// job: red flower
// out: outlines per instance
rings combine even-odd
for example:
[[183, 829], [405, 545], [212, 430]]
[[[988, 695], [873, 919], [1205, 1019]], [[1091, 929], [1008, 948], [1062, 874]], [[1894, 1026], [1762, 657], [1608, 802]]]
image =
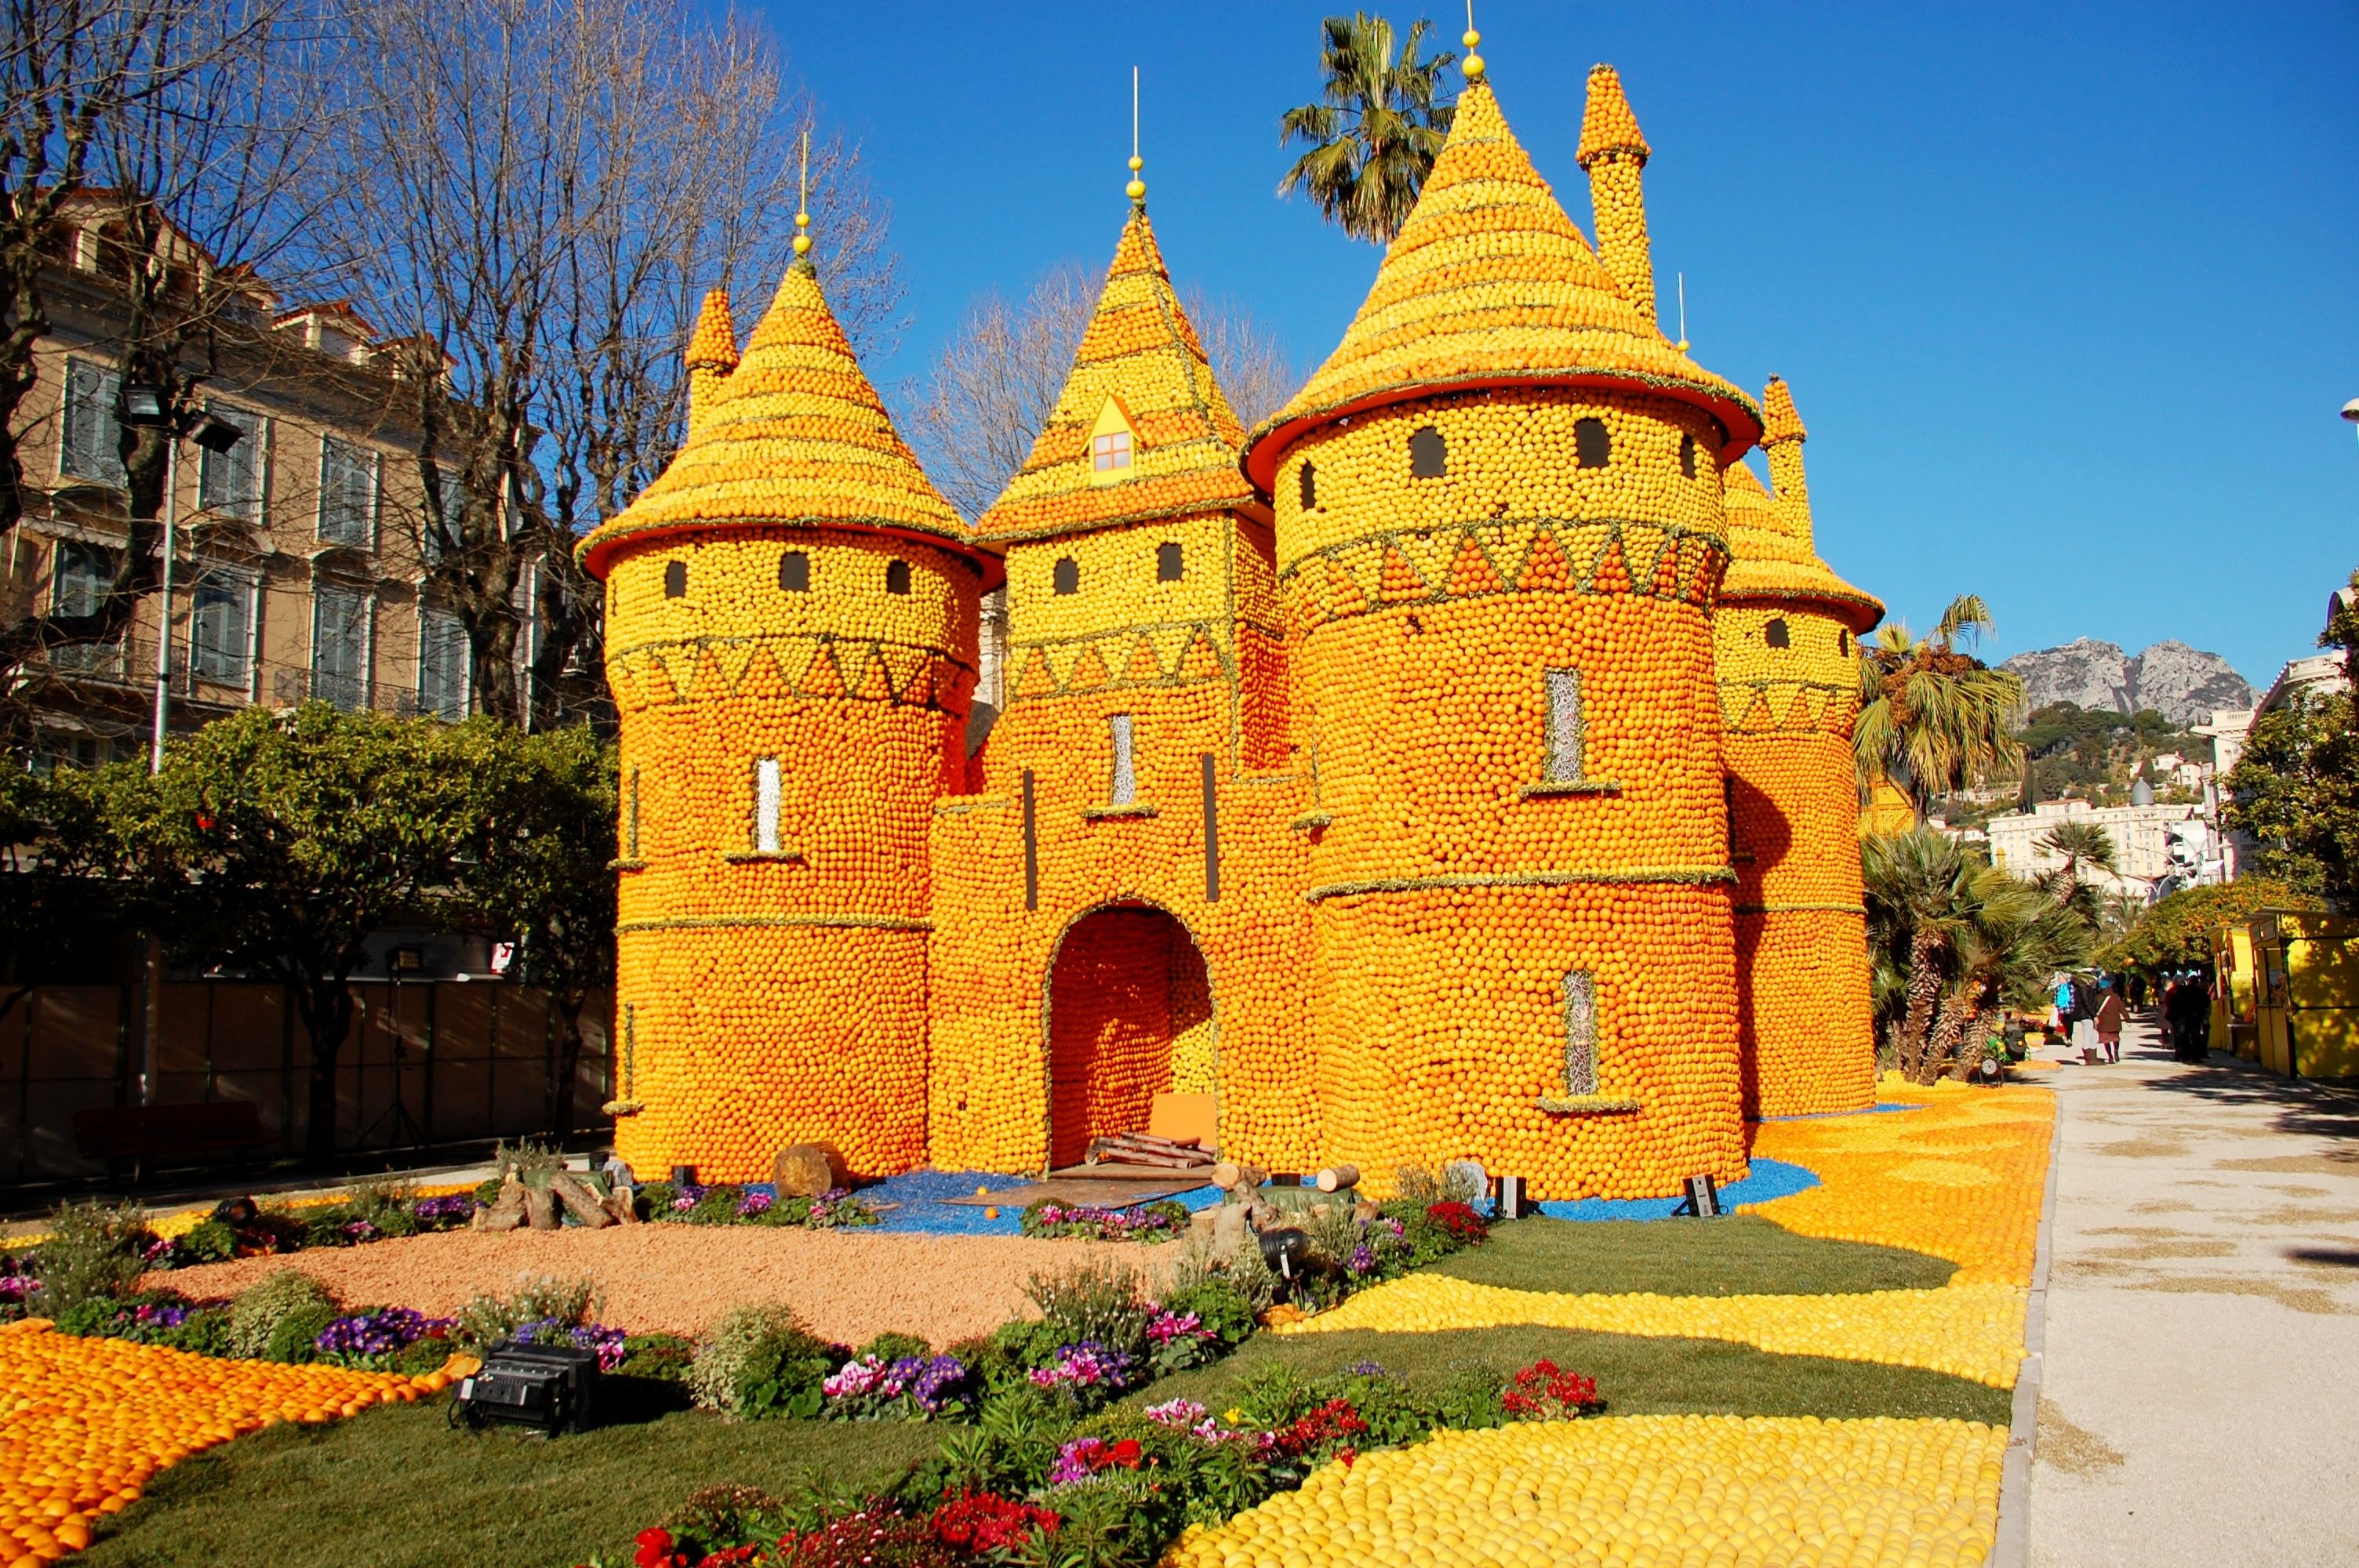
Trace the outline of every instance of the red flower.
[[1345, 1438], [1364, 1434], [1369, 1428], [1348, 1400], [1339, 1397], [1301, 1416], [1274, 1434], [1277, 1448], [1289, 1456], [1301, 1456]]
[[1051, 1510], [984, 1493], [967, 1493], [943, 1503], [929, 1522], [935, 1538], [943, 1543], [979, 1554], [994, 1551], [1019, 1549], [1036, 1534], [1054, 1534], [1061, 1521]]
[[1451, 1237], [1470, 1245], [1478, 1244], [1487, 1238], [1487, 1225], [1471, 1206], [1462, 1202], [1446, 1201], [1429, 1206], [1427, 1217]]
[[1503, 1409], [1511, 1415], [1546, 1420], [1576, 1418], [1601, 1406], [1593, 1379], [1560, 1368], [1551, 1360], [1542, 1359], [1516, 1374], [1500, 1398]]
[[652, 1527], [640, 1532], [635, 1539], [637, 1549], [633, 1560], [637, 1568], [688, 1568], [688, 1560], [684, 1552], [675, 1552], [673, 1536], [661, 1527]]
[[1125, 1439], [1113, 1444], [1103, 1452], [1103, 1464], [1136, 1469], [1141, 1464], [1142, 1448], [1136, 1440]]

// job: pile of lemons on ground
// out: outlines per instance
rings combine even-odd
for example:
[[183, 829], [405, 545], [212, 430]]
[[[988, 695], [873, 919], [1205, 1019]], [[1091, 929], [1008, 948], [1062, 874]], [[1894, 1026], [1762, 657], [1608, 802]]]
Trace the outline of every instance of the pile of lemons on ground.
[[387, 1400], [409, 1401], [444, 1388], [473, 1366], [463, 1357], [426, 1377], [216, 1358], [117, 1339], [55, 1334], [47, 1320], [28, 1319], [0, 1328], [0, 1563], [8, 1568], [56, 1559], [88, 1546], [94, 1519], [136, 1501], [152, 1475], [196, 1453], [279, 1421], [324, 1422]]
[[1216, 1527], [1191, 1529], [1165, 1558], [1170, 1568], [1232, 1568], [1282, 1563], [1292, 1568], [1350, 1564], [1725, 1564], [1809, 1562], [1825, 1568], [1944, 1568], [1984, 1562], [1995, 1540], [2005, 1431], [1971, 1422], [1661, 1415], [1519, 1424], [1495, 1430], [1440, 1433], [1426, 1444], [1329, 1465], [1304, 1484]]

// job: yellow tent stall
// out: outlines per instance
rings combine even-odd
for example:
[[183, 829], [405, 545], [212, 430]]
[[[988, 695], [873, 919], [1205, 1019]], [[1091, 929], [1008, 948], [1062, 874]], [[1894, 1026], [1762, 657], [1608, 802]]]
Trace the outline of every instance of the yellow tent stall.
[[2308, 1078], [2359, 1078], [2359, 919], [2309, 913], [2266, 910], [2214, 934], [2218, 981], [2213, 1039], [2279, 1074]]

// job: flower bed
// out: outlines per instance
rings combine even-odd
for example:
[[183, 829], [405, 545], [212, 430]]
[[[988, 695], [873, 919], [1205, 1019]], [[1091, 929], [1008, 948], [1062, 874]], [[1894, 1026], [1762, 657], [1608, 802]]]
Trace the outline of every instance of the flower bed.
[[1184, 1235], [1193, 1216], [1180, 1203], [1165, 1200], [1116, 1207], [1083, 1205], [1062, 1205], [1044, 1199], [1027, 1206], [1019, 1219], [1023, 1235], [1055, 1238], [1072, 1237], [1112, 1241], [1161, 1242]]
[[639, 1216], [652, 1222], [704, 1225], [755, 1225], [823, 1229], [872, 1227], [880, 1222], [878, 1214], [845, 1188], [835, 1188], [817, 1196], [780, 1196], [770, 1184], [679, 1184], [653, 1181], [635, 1189]]

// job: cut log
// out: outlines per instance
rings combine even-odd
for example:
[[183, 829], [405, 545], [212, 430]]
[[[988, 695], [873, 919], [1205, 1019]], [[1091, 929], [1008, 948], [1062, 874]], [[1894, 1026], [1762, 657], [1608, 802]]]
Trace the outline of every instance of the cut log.
[[551, 1175], [549, 1189], [552, 1196], [577, 1223], [592, 1228], [602, 1228], [617, 1223], [614, 1217], [606, 1210], [588, 1185], [571, 1173], [560, 1172]]
[[525, 1189], [525, 1210], [528, 1226], [535, 1230], [555, 1230], [561, 1227], [558, 1202], [548, 1187], [527, 1185]]
[[1321, 1170], [1315, 1175], [1315, 1184], [1319, 1191], [1329, 1193], [1348, 1190], [1357, 1185], [1361, 1174], [1356, 1165], [1345, 1163]]
[[624, 1180], [615, 1180], [605, 1202], [605, 1209], [618, 1224], [632, 1225], [640, 1223], [636, 1211], [636, 1193], [632, 1184]]
[[825, 1150], [815, 1144], [802, 1143], [783, 1147], [774, 1158], [773, 1181], [778, 1197], [818, 1197], [837, 1185], [833, 1164]]

